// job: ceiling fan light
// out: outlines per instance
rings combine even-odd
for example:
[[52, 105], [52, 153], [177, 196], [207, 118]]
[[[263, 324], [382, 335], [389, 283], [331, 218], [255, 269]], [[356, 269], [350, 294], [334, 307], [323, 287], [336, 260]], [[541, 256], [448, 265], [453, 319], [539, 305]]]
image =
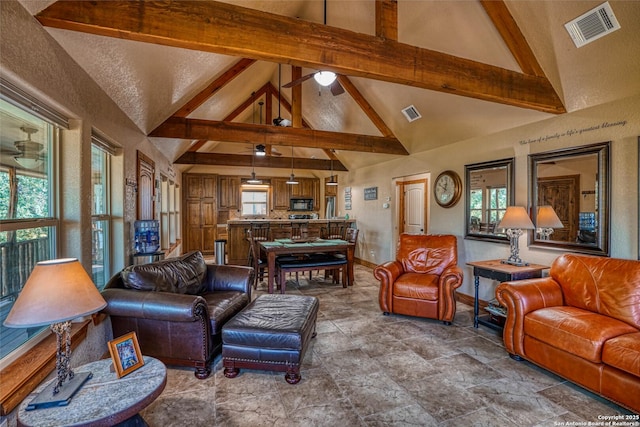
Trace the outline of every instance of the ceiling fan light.
[[34, 169], [39, 167], [43, 162], [41, 159], [28, 157], [15, 156], [14, 159], [20, 166], [26, 169]]
[[257, 147], [256, 145], [255, 155], [261, 157], [266, 156], [266, 150], [264, 145], [258, 145]]
[[314, 78], [319, 85], [323, 86], [329, 86], [336, 80], [337, 76], [336, 74], [330, 71], [318, 71], [318, 72], [314, 74]]

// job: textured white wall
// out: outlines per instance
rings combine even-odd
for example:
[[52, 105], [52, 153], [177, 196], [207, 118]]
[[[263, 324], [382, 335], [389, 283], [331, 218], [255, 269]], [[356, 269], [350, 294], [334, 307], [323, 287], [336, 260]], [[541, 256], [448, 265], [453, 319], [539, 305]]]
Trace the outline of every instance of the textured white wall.
[[[396, 242], [395, 209], [383, 209], [382, 204], [387, 195], [393, 196], [392, 206], [396, 203], [392, 180], [401, 177], [430, 172], [432, 178], [448, 168], [456, 171], [464, 179], [464, 165], [486, 161], [515, 157], [516, 205], [528, 206], [528, 154], [542, 152], [606, 141], [611, 141], [611, 256], [632, 259], [638, 259], [638, 137], [640, 133], [640, 95], [577, 112], [557, 116], [541, 122], [485, 136], [391, 161], [383, 164], [350, 172], [346, 184], [351, 186], [353, 209], [349, 214], [358, 219], [360, 246], [359, 257], [376, 264], [391, 259]], [[509, 255], [509, 245], [464, 239], [464, 199], [451, 209], [440, 208], [430, 196], [429, 233], [449, 233], [458, 236], [459, 264], [465, 271], [465, 280], [460, 292], [473, 296], [473, 283], [472, 270], [464, 264], [470, 261], [505, 258]], [[520, 255], [526, 261], [549, 265], [561, 252], [528, 247], [526, 237], [520, 239]], [[378, 186], [379, 199], [374, 202], [363, 200], [362, 188]], [[481, 281], [481, 298], [492, 299], [493, 288], [485, 285]], [[521, 142], [557, 134], [564, 135], [545, 141], [521, 144]], [[602, 127], [602, 122], [615, 123], [626, 120], [625, 126]], [[580, 133], [580, 129], [597, 126], [601, 128]], [[341, 186], [340, 209], [344, 207]], [[569, 136], [567, 131], [579, 130]]]
[[[63, 112], [71, 119], [69, 131], [65, 131], [62, 139], [60, 160], [61, 172], [60, 186], [64, 196], [60, 207], [61, 226], [60, 257], [78, 257], [89, 272], [91, 265], [91, 199], [90, 177], [91, 161], [91, 127], [96, 128], [113, 141], [122, 145], [122, 155], [113, 161], [113, 172], [118, 185], [113, 189], [115, 200], [122, 200], [126, 192], [124, 186], [125, 178], [136, 181], [136, 150], [140, 150], [155, 161], [157, 178], [162, 171], [169, 176], [170, 161], [159, 152], [133, 123], [81, 68], [76, 64], [32, 16], [18, 2], [11, 0], [1, 0], [0, 5], [0, 71], [3, 77], [34, 96]], [[86, 340], [78, 347], [73, 356], [74, 366], [98, 359], [107, 351], [107, 341], [112, 338], [110, 324], [108, 320], [95, 327], [91, 326]], [[135, 194], [131, 193], [124, 204], [116, 202], [112, 213], [116, 216], [114, 231], [118, 237], [117, 242], [132, 242], [133, 223], [136, 213]], [[122, 248], [120, 243], [116, 248], [114, 267], [117, 271], [128, 263], [130, 248]], [[16, 421], [12, 414], [9, 418], [10, 424]], [[177, 172], [176, 182], [180, 183], [181, 177]]]
[[[122, 157], [115, 161], [113, 170], [117, 187], [114, 191], [115, 200], [124, 200], [123, 206], [113, 206], [116, 217], [115, 232], [119, 233], [119, 241], [129, 242], [133, 240], [133, 222], [136, 218], [136, 196], [131, 187], [124, 187], [125, 180], [136, 181], [136, 151], [139, 150], [156, 162], [156, 179], [162, 173], [173, 178], [180, 185], [182, 175], [171, 167], [170, 160], [165, 157], [87, 74], [78, 64], [73, 61], [49, 34], [21, 4], [12, 0], [2, 0], [0, 4], [2, 35], [0, 42], [0, 68], [2, 76], [36, 97], [60, 110], [71, 118], [71, 130], [64, 133], [61, 148], [62, 187], [65, 195], [61, 209], [62, 227], [61, 256], [77, 256], [89, 269], [91, 256], [90, 197], [90, 138], [92, 126], [114, 142], [122, 146]], [[131, 247], [127, 246], [118, 250], [114, 261], [116, 270], [128, 264]]]

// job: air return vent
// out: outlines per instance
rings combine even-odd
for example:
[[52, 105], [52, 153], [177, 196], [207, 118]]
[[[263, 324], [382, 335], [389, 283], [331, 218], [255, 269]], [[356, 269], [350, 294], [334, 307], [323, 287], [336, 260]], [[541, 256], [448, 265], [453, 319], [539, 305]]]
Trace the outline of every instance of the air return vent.
[[403, 111], [402, 112], [406, 118], [409, 122], [412, 122], [422, 117], [421, 115], [413, 105], [411, 105], [401, 110]]
[[565, 24], [565, 27], [577, 47], [581, 47], [616, 30], [620, 29], [620, 26], [609, 3], [606, 2], [601, 5], [580, 16], [569, 23]]

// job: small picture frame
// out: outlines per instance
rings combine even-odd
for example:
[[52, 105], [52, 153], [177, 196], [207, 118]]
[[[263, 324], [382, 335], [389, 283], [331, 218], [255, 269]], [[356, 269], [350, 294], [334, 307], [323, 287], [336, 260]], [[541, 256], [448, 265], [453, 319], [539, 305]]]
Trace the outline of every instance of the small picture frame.
[[370, 187], [364, 189], [364, 200], [377, 200], [377, 193], [378, 187]]
[[142, 356], [137, 337], [135, 332], [130, 332], [116, 339], [109, 341], [108, 345], [111, 356], [117, 377], [120, 378], [136, 370], [144, 365], [144, 361]]

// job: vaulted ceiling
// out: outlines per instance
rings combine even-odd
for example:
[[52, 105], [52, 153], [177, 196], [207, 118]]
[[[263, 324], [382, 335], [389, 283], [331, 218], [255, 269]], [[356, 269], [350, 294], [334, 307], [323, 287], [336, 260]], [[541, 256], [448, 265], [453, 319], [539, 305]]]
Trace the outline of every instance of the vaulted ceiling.
[[[563, 24], [602, 3], [587, 1], [542, 2], [538, 1], [328, 0], [325, 14], [323, 0], [261, 0], [144, 2], [132, 1], [20, 1], [71, 55], [152, 141], [184, 170], [194, 165], [251, 166], [253, 145], [263, 144], [274, 152], [254, 165], [289, 168], [292, 149], [299, 169], [329, 170], [331, 157], [334, 169], [343, 170], [381, 163], [389, 159], [504, 130], [640, 93], [640, 1], [610, 1], [622, 29], [579, 49], [574, 46]], [[337, 72], [345, 93], [336, 96], [310, 79], [292, 89], [280, 87], [292, 80], [321, 69]], [[412, 104], [423, 117], [409, 123], [400, 111]], [[275, 127], [271, 120], [279, 116], [292, 120], [293, 127]]]

